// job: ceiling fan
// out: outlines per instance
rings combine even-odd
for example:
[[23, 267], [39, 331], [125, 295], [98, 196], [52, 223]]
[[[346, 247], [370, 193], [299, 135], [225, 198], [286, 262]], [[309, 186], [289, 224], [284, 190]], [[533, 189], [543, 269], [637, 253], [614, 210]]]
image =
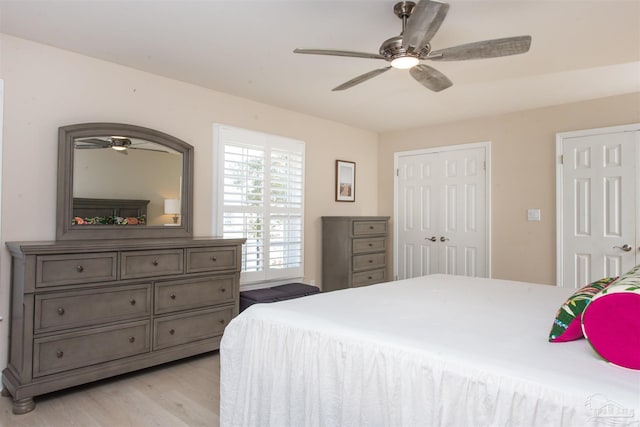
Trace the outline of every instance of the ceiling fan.
[[78, 139], [75, 144], [75, 148], [80, 149], [96, 149], [111, 148], [122, 154], [127, 155], [126, 149], [136, 149], [140, 150], [161, 152], [168, 153], [167, 151], [155, 149], [139, 147], [134, 147], [135, 144], [128, 138], [119, 136], [112, 136], [105, 139], [95, 138]]
[[438, 92], [452, 86], [451, 80], [435, 68], [419, 63], [423, 60], [444, 61], [464, 60], [490, 58], [520, 54], [529, 51], [532, 36], [519, 36], [481, 41], [432, 51], [430, 42], [447, 15], [449, 4], [433, 0], [420, 0], [417, 4], [411, 1], [396, 2], [393, 11], [402, 21], [402, 33], [383, 42], [379, 50], [379, 54], [338, 50], [316, 49], [295, 49], [293, 53], [380, 59], [390, 62], [389, 66], [371, 71], [356, 77], [336, 87], [333, 91], [345, 90], [379, 75], [392, 68], [409, 69], [413, 78], [430, 90]]

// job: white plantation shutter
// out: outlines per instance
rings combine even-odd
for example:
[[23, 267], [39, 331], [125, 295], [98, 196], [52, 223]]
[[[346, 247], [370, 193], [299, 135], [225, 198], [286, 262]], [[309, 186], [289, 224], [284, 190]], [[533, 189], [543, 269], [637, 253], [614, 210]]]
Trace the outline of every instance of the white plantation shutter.
[[247, 283], [299, 277], [303, 277], [303, 203], [304, 181], [304, 142], [221, 125], [214, 125], [217, 162], [217, 212], [218, 231], [225, 238], [246, 238], [247, 242], [243, 247], [242, 283]]

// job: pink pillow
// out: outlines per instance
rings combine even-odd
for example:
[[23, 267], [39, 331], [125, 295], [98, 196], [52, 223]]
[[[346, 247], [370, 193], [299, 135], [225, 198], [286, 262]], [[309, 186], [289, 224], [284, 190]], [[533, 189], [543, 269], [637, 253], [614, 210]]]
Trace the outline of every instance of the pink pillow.
[[636, 276], [627, 277], [623, 276], [615, 283], [595, 295], [582, 314], [582, 329], [585, 336], [595, 351], [603, 358], [613, 364], [632, 369], [640, 370], [640, 277]]

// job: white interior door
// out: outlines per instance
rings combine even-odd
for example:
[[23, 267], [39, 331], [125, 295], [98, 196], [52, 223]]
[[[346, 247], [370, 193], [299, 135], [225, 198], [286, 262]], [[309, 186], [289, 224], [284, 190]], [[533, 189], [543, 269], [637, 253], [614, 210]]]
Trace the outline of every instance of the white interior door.
[[440, 196], [436, 177], [442, 173], [438, 159], [437, 153], [400, 156], [397, 171], [397, 200], [396, 229], [395, 238], [398, 243], [396, 253], [398, 261], [395, 271], [398, 278], [406, 278], [422, 276], [438, 272], [438, 253], [440, 230], [440, 221], [436, 207], [440, 204], [437, 200]]
[[639, 201], [638, 165], [640, 130], [613, 128], [558, 135], [558, 147], [560, 162], [558, 180], [559, 197], [558, 228], [559, 243], [558, 254], [558, 286], [579, 288], [597, 279], [620, 275], [633, 267], [639, 260], [638, 218], [637, 209]]
[[490, 275], [489, 261], [488, 180], [487, 166], [489, 157], [489, 144], [471, 144], [414, 152], [396, 153], [396, 170], [394, 264], [396, 277], [402, 279], [437, 273], [486, 277]]

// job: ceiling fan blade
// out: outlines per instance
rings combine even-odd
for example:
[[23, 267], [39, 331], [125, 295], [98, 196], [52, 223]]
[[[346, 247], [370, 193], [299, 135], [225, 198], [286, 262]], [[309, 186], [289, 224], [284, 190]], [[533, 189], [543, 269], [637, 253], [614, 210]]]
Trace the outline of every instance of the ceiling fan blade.
[[444, 61], [480, 59], [499, 57], [525, 53], [529, 50], [531, 43], [531, 36], [521, 36], [497, 39], [481, 41], [452, 47], [430, 52], [426, 59]]
[[108, 146], [95, 145], [91, 145], [77, 144], [76, 142], [75, 147], [77, 149], [101, 149], [108, 148]]
[[111, 142], [107, 140], [104, 140], [96, 138], [89, 138], [85, 139], [79, 139], [76, 141], [84, 143], [95, 144], [100, 147], [99, 148], [111, 146]]
[[435, 92], [441, 91], [453, 85], [449, 78], [436, 69], [424, 64], [420, 64], [410, 69], [410, 73], [414, 79], [427, 88]]
[[168, 151], [156, 149], [144, 148], [139, 148], [130, 146], [126, 148], [129, 149], [139, 150], [148, 151], [152, 151], [156, 152], [169, 153]]
[[409, 17], [404, 31], [402, 47], [407, 50], [410, 46], [416, 53], [426, 46], [436, 33], [444, 20], [448, 12], [449, 4], [431, 0], [421, 0], [414, 8]]
[[295, 53], [304, 54], [327, 55], [332, 56], [355, 57], [359, 58], [380, 59], [385, 59], [383, 55], [360, 52], [350, 51], [335, 50], [317, 49], [302, 49], [298, 48], [293, 51]]
[[391, 68], [391, 65], [386, 67], [382, 68], [371, 71], [361, 75], [354, 78], [331, 90], [333, 91], [339, 91], [347, 89], [379, 75], [385, 72]]

